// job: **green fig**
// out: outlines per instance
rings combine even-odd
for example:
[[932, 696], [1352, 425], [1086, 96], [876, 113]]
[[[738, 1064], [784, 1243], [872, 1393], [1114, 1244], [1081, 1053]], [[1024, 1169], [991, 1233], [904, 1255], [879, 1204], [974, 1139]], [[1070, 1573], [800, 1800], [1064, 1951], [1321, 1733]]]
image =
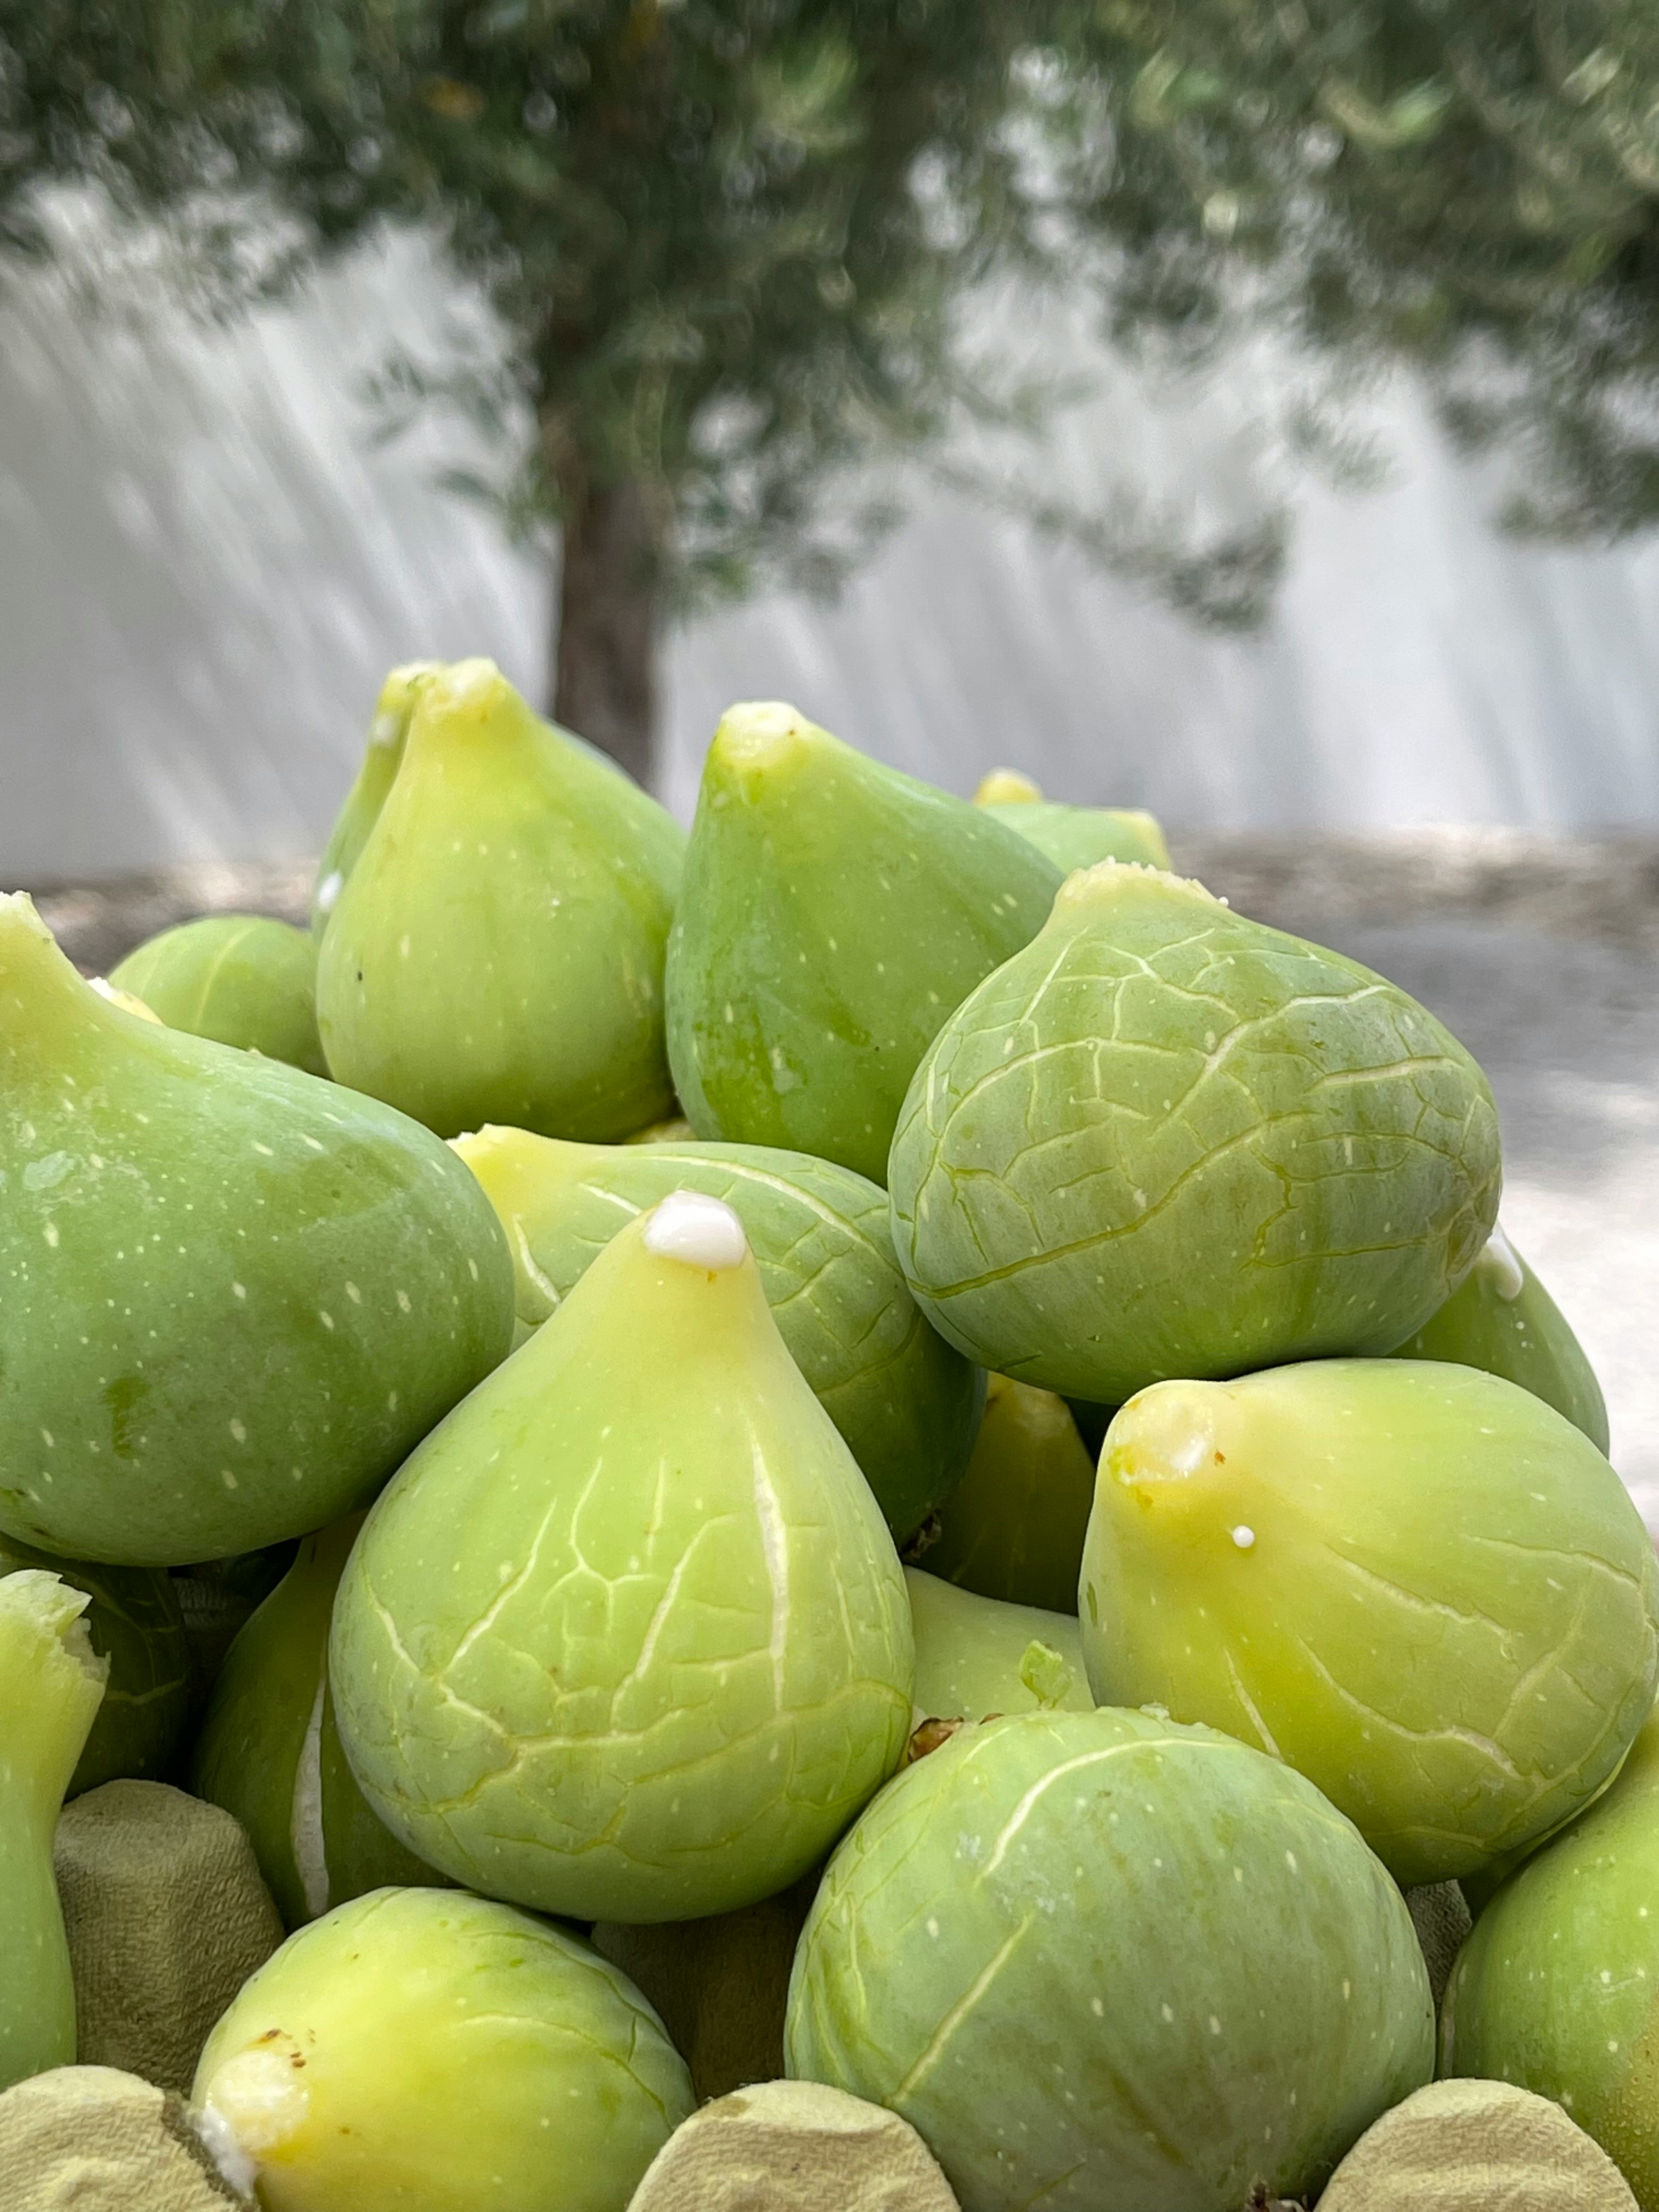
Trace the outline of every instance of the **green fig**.
[[308, 934], [281, 921], [253, 915], [221, 915], [203, 917], [164, 931], [134, 949], [111, 974], [110, 984], [148, 1006], [167, 1026], [234, 1047], [250, 1048], [320, 1076], [327, 1073], [318, 1033], [315, 1008], [316, 944]]
[[892, 1257], [884, 1193], [850, 1170], [799, 1152], [662, 1139], [641, 1148], [575, 1146], [499, 1127], [454, 1141], [496, 1208], [514, 1256], [519, 1317], [535, 1325], [544, 1322], [623, 1224], [679, 1188], [701, 1190], [731, 1205], [742, 1221], [784, 1342], [859, 1464], [899, 1542], [908, 1539], [958, 1481], [973, 1439], [982, 1386], [977, 1371], [940, 1339], [919, 1314]]
[[0, 2089], [47, 2068], [73, 2063], [76, 2055], [76, 2008], [69, 1952], [53, 1871], [53, 1836], [66, 1791], [101, 1701], [107, 1668], [93, 1651], [82, 1616], [91, 1601], [53, 1573], [27, 1568], [0, 1577]]
[[1060, 883], [1060, 872], [1014, 833], [963, 802], [866, 758], [779, 702], [733, 706], [720, 723], [706, 763], [668, 962], [669, 1052], [683, 1108], [701, 1136], [812, 1152], [884, 1183], [889, 1143], [907, 1082], [933, 1035], [964, 994], [1036, 933]]
[[1109, 860], [1145, 864], [1167, 872], [1171, 859], [1162, 828], [1153, 815], [1143, 811], [1085, 807], [1047, 801], [1039, 785], [1016, 772], [999, 769], [985, 776], [975, 795], [975, 804], [1020, 835], [1066, 873]]
[[1255, 2184], [1285, 2197], [1315, 2191], [1366, 2126], [1431, 2075], [1434, 2020], [1426, 1973], [1405, 1901], [1360, 1838], [1301, 1777], [1237, 1741], [1139, 1712], [1025, 1712], [964, 1728], [905, 1769], [866, 1811], [831, 1859], [798, 1948], [786, 2026], [787, 2072], [846, 2090], [896, 2112], [919, 2130], [969, 2212], [1243, 2212]]
[[428, 676], [418, 690], [401, 765], [324, 933], [318, 973], [318, 1018], [330, 1068], [339, 1081], [399, 1107], [447, 1137], [491, 1120], [580, 1139], [618, 1139], [671, 1109], [672, 1093], [663, 1047], [662, 972], [683, 835], [654, 803], [535, 715], [489, 660], [468, 660]]
[[81, 981], [24, 896], [0, 896], [0, 1269], [7, 1322], [5, 1388], [0, 1390], [0, 1531], [55, 1553], [119, 1565], [167, 1565], [218, 1558], [299, 1534], [363, 1504], [433, 1424], [505, 1353], [512, 1330], [512, 1268], [501, 1231], [475, 1181], [444, 1145], [404, 1116], [295, 1069], [125, 1015]]
[[731, 1911], [782, 1889], [819, 1860], [901, 1757], [909, 1731], [913, 1636], [901, 1567], [870, 1488], [782, 1344], [738, 1216], [717, 1199], [684, 1190], [621, 1230], [539, 1332], [417, 1449], [374, 1507], [350, 1557], [336, 1604], [329, 1667], [343, 1745], [370, 1805], [419, 1856], [483, 1893], [580, 1919], [648, 1922]]
[[422, 686], [443, 664], [421, 659], [392, 669], [387, 676], [378, 701], [359, 773], [337, 817], [319, 864], [312, 899], [310, 921], [312, 934], [320, 937], [376, 821], [400, 766], [415, 703]]
[[1659, 1717], [1648, 1718], [1618, 1777], [1594, 1806], [1515, 1872], [1482, 1911], [1455, 1966], [1440, 2016], [1441, 2074], [1502, 2079], [1556, 2101], [1607, 2151], [1628, 2180], [1643, 2212], [1659, 2209], [1659, 2107], [1652, 2093], [1654, 2056], [1659, 2043]]
[[1080, 1624], [1091, 1687], [1103, 1704], [1157, 1703], [1181, 1721], [1204, 1722], [1258, 1744], [1307, 1775], [1352, 1820], [1402, 1885], [1457, 1879], [1541, 1836], [1588, 1803], [1619, 1765], [1652, 1704], [1659, 1670], [1659, 1562], [1636, 1508], [1612, 1468], [1578, 1430], [1537, 1398], [1503, 1380], [1460, 1365], [1387, 1360], [1306, 1363], [1225, 1382], [1169, 1382], [1146, 1389], [1122, 1408], [1109, 1431], [1085, 1551]]
[[189, 1721], [191, 1686], [191, 1659], [179, 1605], [167, 1574], [153, 1569], [117, 1568], [64, 1559], [0, 1534], [0, 1577], [27, 1568], [50, 1571], [91, 1599], [83, 1618], [94, 1652], [108, 1668], [104, 1696], [65, 1794], [70, 1799], [116, 1778], [157, 1779], [168, 1769]]
[[1066, 1402], [1052, 1394], [994, 1374], [988, 1379], [984, 1415], [963, 1477], [937, 1512], [937, 1531], [917, 1553], [927, 1572], [988, 1598], [1075, 1615], [1084, 1541], [1094, 1496], [1095, 1465]]
[[913, 1567], [906, 1569], [915, 1648], [913, 1714], [922, 1718], [978, 1720], [1012, 1711], [1092, 1710], [1076, 1616], [981, 1597]]
[[1474, 1263], [1495, 1221], [1499, 1181], [1498, 1123], [1489, 1086], [1474, 1061], [1433, 1017], [1397, 988], [1346, 958], [1231, 914], [1198, 884], [1110, 860], [1069, 878], [1042, 932], [952, 1013], [915, 1073], [895, 1136], [889, 1173], [896, 1254], [924, 1311], [968, 1357], [1017, 1379], [1100, 1404], [1120, 1404], [1147, 1383], [1170, 1376], [1216, 1376], [1323, 1355], [1386, 1353], [1437, 1310]]
[[448, 1890], [383, 1888], [340, 1907], [297, 1932], [249, 1979], [210, 2036], [196, 2075], [192, 2102], [205, 2117], [208, 2138], [238, 2150], [266, 2212], [621, 2212], [657, 2152], [693, 2106], [687, 2070], [648, 2005], [620, 1972], [571, 1935], [500, 1904]]
[[193, 1755], [190, 1785], [195, 1795], [233, 1814], [246, 1832], [285, 1924], [290, 1929], [371, 1889], [392, 1885], [429, 1885], [441, 1880], [388, 1832], [364, 1801], [342, 1752], [327, 1672], [328, 1637], [336, 1590], [363, 1516], [356, 1514], [302, 1541], [287, 1575], [239, 1632], [218, 1674]]
[[1609, 1449], [1609, 1431], [1605, 1401], [1596, 1376], [1574, 1334], [1548, 1292], [1497, 1226], [1472, 1270], [1443, 1306], [1392, 1354], [1396, 1358], [1444, 1361], [1485, 1370], [1530, 1391], [1572, 1421], [1605, 1455]]

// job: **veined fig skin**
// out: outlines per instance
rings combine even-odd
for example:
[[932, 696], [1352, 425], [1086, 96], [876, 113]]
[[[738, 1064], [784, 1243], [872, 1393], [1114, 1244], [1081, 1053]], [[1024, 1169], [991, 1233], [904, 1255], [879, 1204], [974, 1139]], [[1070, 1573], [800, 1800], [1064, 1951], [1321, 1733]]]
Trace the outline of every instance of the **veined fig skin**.
[[1093, 1711], [1075, 1616], [977, 1595], [913, 1566], [905, 1571], [911, 1606], [916, 1656], [913, 1702], [916, 1717], [983, 1720], [994, 1715], [1037, 1710]]
[[315, 1008], [316, 943], [309, 934], [280, 921], [255, 915], [207, 915], [161, 932], [129, 953], [110, 975], [112, 985], [134, 996], [167, 1026], [238, 1048], [252, 1049], [321, 1077], [328, 1073], [318, 1033]]
[[50, 1571], [91, 1599], [83, 1618], [93, 1650], [109, 1668], [103, 1697], [65, 1794], [70, 1799], [115, 1778], [157, 1779], [169, 1766], [189, 1722], [191, 1690], [191, 1657], [179, 1602], [169, 1577], [156, 1570], [111, 1568], [88, 1562], [67, 1560], [0, 1534], [0, 1577], [27, 1568]]
[[393, 1837], [364, 1801], [341, 1747], [326, 1665], [331, 1612], [338, 1583], [363, 1517], [360, 1513], [303, 1540], [288, 1572], [238, 1633], [216, 1677], [191, 1759], [191, 1793], [233, 1814], [246, 1832], [286, 1928], [290, 1930], [356, 1896], [386, 1886], [433, 1886], [442, 1879]]
[[893, 1257], [884, 1192], [850, 1170], [801, 1153], [689, 1140], [603, 1147], [572, 1145], [512, 1129], [489, 1127], [453, 1142], [496, 1208], [514, 1253], [519, 1317], [536, 1326], [547, 1318], [621, 1226], [678, 1188], [699, 1189], [732, 1206], [743, 1221], [778, 1328], [798, 1366], [844, 1439], [880, 1504], [896, 1541], [902, 1543], [955, 1489], [973, 1446], [985, 1382], [921, 1317]]
[[1037, 931], [1061, 882], [1060, 872], [1027, 842], [967, 803], [866, 757], [781, 702], [744, 702], [727, 710], [706, 759], [667, 966], [669, 1054], [683, 1109], [701, 1137], [812, 1152], [883, 1183], [893, 1126], [912, 1071], [955, 1003]]
[[1096, 1467], [1064, 1400], [1001, 1375], [988, 1377], [984, 1414], [965, 1472], [938, 1511], [938, 1535], [918, 1557], [927, 1571], [989, 1599], [1075, 1615], [1084, 1542], [1093, 1501]]
[[336, 1604], [329, 1664], [343, 1742], [369, 1804], [411, 1850], [471, 1887], [577, 1919], [652, 1922], [734, 1910], [783, 1888], [821, 1859], [903, 1753], [910, 1726], [913, 1649], [908, 1604], [896, 1553], [870, 1489], [781, 1342], [736, 1215], [715, 1200], [688, 1191], [621, 1230], [549, 1322], [420, 1447], [376, 1504], [351, 1555]]
[[103, 1696], [107, 1663], [94, 1656], [82, 1619], [89, 1598], [48, 1571], [26, 1568], [0, 1577], [0, 2090], [33, 2074], [75, 2062], [76, 1996], [52, 1862], [53, 1837], [67, 1788]]
[[987, 1367], [1068, 1396], [1114, 1405], [1165, 1376], [1218, 1377], [1296, 1358], [1386, 1352], [1436, 1312], [1473, 1264], [1495, 1220], [1500, 1173], [1496, 1110], [1480, 1069], [1436, 1019], [1395, 986], [1345, 957], [1231, 914], [1195, 883], [1109, 861], [1068, 878], [1043, 930], [956, 1008], [917, 1068], [896, 1128], [888, 1172], [896, 1252], [918, 1301], [949, 1340]]
[[668, 818], [642, 827], [639, 810], [655, 805], [535, 714], [489, 660], [474, 659], [445, 667], [421, 684], [398, 774], [330, 917], [319, 955], [317, 1013], [329, 1067], [337, 1080], [398, 1107], [445, 1137], [494, 1121], [584, 1140], [618, 1140], [672, 1107], [663, 1033], [663, 960], [678, 881], [681, 834]]
[[1137, 1712], [1020, 1714], [965, 1729], [902, 1772], [869, 1808], [833, 1856], [796, 1955], [786, 2035], [787, 2071], [880, 2102], [910, 2122], [930, 2146], [967, 2212], [1008, 2212], [1038, 2203], [1058, 2212], [1238, 2212], [1257, 2179], [1284, 2196], [1316, 2189], [1371, 2120], [1430, 2077], [1434, 2022], [1425, 1971], [1403, 1899], [1355, 1831], [1299, 1775], [1228, 1738]]
[[1441, 1360], [1485, 1370], [1532, 1392], [1580, 1429], [1604, 1455], [1610, 1443], [1606, 1401], [1593, 1368], [1565, 1319], [1533, 1271], [1498, 1226], [1474, 1267], [1446, 1304], [1391, 1356], [1402, 1358]]
[[1659, 2104], [1653, 2094], [1655, 2053], [1659, 2048], [1659, 1717], [1648, 1718], [1618, 1777], [1596, 1803], [1516, 1871], [1483, 1908], [1454, 1968], [1440, 2019], [1440, 2072], [1502, 2079], [1553, 2100], [1607, 2151], [1629, 2182], [1643, 2212], [1659, 2209]]
[[67, 1559], [161, 1567], [222, 1558], [300, 1535], [365, 1504], [416, 1443], [507, 1350], [513, 1318], [511, 1262], [499, 1224], [471, 1176], [430, 1133], [389, 1108], [291, 1067], [126, 1015], [82, 981], [24, 896], [0, 897], [0, 1284], [6, 1310], [7, 1386], [0, 1394], [0, 1531]]
[[693, 2107], [689, 2075], [649, 2007], [618, 1971], [571, 1935], [513, 1909], [454, 1891], [384, 1888], [342, 1906], [298, 1932], [248, 1981], [210, 2037], [197, 2074], [192, 2101], [254, 2161], [264, 2212], [346, 2212], [346, 2208], [395, 2205], [403, 2212], [471, 2212], [492, 2203], [514, 2212], [618, 2212], [660, 2147]]
[[1157, 1702], [1181, 1719], [1209, 1723], [1283, 1758], [1324, 1790], [1405, 1886], [1466, 1876], [1557, 1826], [1591, 1801], [1619, 1765], [1652, 1704], [1659, 1668], [1659, 1562], [1636, 1509], [1612, 1468], [1578, 1430], [1540, 1400], [1498, 1377], [1445, 1363], [1385, 1360], [1309, 1363], [1221, 1383], [1168, 1382], [1150, 1388], [1122, 1408], [1108, 1433], [1085, 1553], [1080, 1620], [1091, 1689], [1101, 1702]]

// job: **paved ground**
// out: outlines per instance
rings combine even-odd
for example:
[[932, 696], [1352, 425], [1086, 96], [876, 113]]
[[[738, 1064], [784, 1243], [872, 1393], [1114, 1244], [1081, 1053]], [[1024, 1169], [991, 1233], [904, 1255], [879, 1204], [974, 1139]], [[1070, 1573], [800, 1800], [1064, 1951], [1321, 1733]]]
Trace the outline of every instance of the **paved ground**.
[[[1565, 841], [1506, 833], [1443, 831], [1379, 841], [1249, 836], [1176, 840], [1176, 860], [1247, 913], [1335, 945], [1402, 983], [1442, 1017], [1487, 1068], [1502, 1110], [1506, 1157], [1505, 1226], [1564, 1308], [1598, 1369], [1610, 1404], [1613, 1457], [1655, 1528], [1659, 1528], [1659, 840]], [[303, 919], [308, 868], [204, 869], [87, 889], [42, 890], [42, 909], [73, 957], [92, 972], [107, 969], [137, 939], [192, 911], [251, 908]]]

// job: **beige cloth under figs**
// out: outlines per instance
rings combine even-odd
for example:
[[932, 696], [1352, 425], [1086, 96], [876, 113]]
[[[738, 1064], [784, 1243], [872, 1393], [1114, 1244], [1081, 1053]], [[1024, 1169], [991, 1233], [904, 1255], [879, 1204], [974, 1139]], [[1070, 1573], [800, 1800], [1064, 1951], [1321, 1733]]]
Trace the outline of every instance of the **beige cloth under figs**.
[[0, 2096], [0, 2202], [8, 2212], [224, 2212], [252, 2203], [224, 2176], [179, 2099], [130, 2075], [95, 2065], [55, 2069], [16, 2084]]

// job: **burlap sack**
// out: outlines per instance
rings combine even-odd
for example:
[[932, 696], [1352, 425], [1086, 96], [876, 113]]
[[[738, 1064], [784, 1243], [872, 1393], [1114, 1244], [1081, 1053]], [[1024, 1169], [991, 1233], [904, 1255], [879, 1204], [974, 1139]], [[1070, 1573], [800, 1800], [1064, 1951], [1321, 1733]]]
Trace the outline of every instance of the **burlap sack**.
[[0, 2096], [0, 2203], [7, 2212], [222, 2212], [249, 2206], [252, 2200], [228, 2179], [181, 2100], [128, 2074], [98, 2066], [78, 2065], [53, 2069], [16, 2084]]
[[1457, 2078], [1425, 2086], [1375, 2123], [1343, 2160], [1319, 2201], [1319, 2212], [1638, 2212], [1632, 2192], [1605, 2152], [1553, 2101], [1504, 2082]]
[[206, 2035], [246, 1980], [283, 1941], [283, 1927], [244, 1831], [229, 1814], [165, 1784], [120, 1779], [88, 1792], [65, 1808], [56, 1834], [55, 1864], [76, 1987], [78, 2058], [83, 2067], [118, 2068], [179, 2094], [188, 2094]]
[[897, 2115], [832, 2088], [809, 2082], [773, 2081], [728, 2095], [704, 2106], [682, 2124], [654, 2160], [632, 2198], [629, 2212], [958, 2212], [957, 2200], [919, 2135]]
[[1454, 1881], [1407, 1888], [1404, 1894], [1428, 1971], [1434, 2005], [1437, 2014], [1457, 1953], [1473, 1927], [1471, 1912], [1460, 1885]]

